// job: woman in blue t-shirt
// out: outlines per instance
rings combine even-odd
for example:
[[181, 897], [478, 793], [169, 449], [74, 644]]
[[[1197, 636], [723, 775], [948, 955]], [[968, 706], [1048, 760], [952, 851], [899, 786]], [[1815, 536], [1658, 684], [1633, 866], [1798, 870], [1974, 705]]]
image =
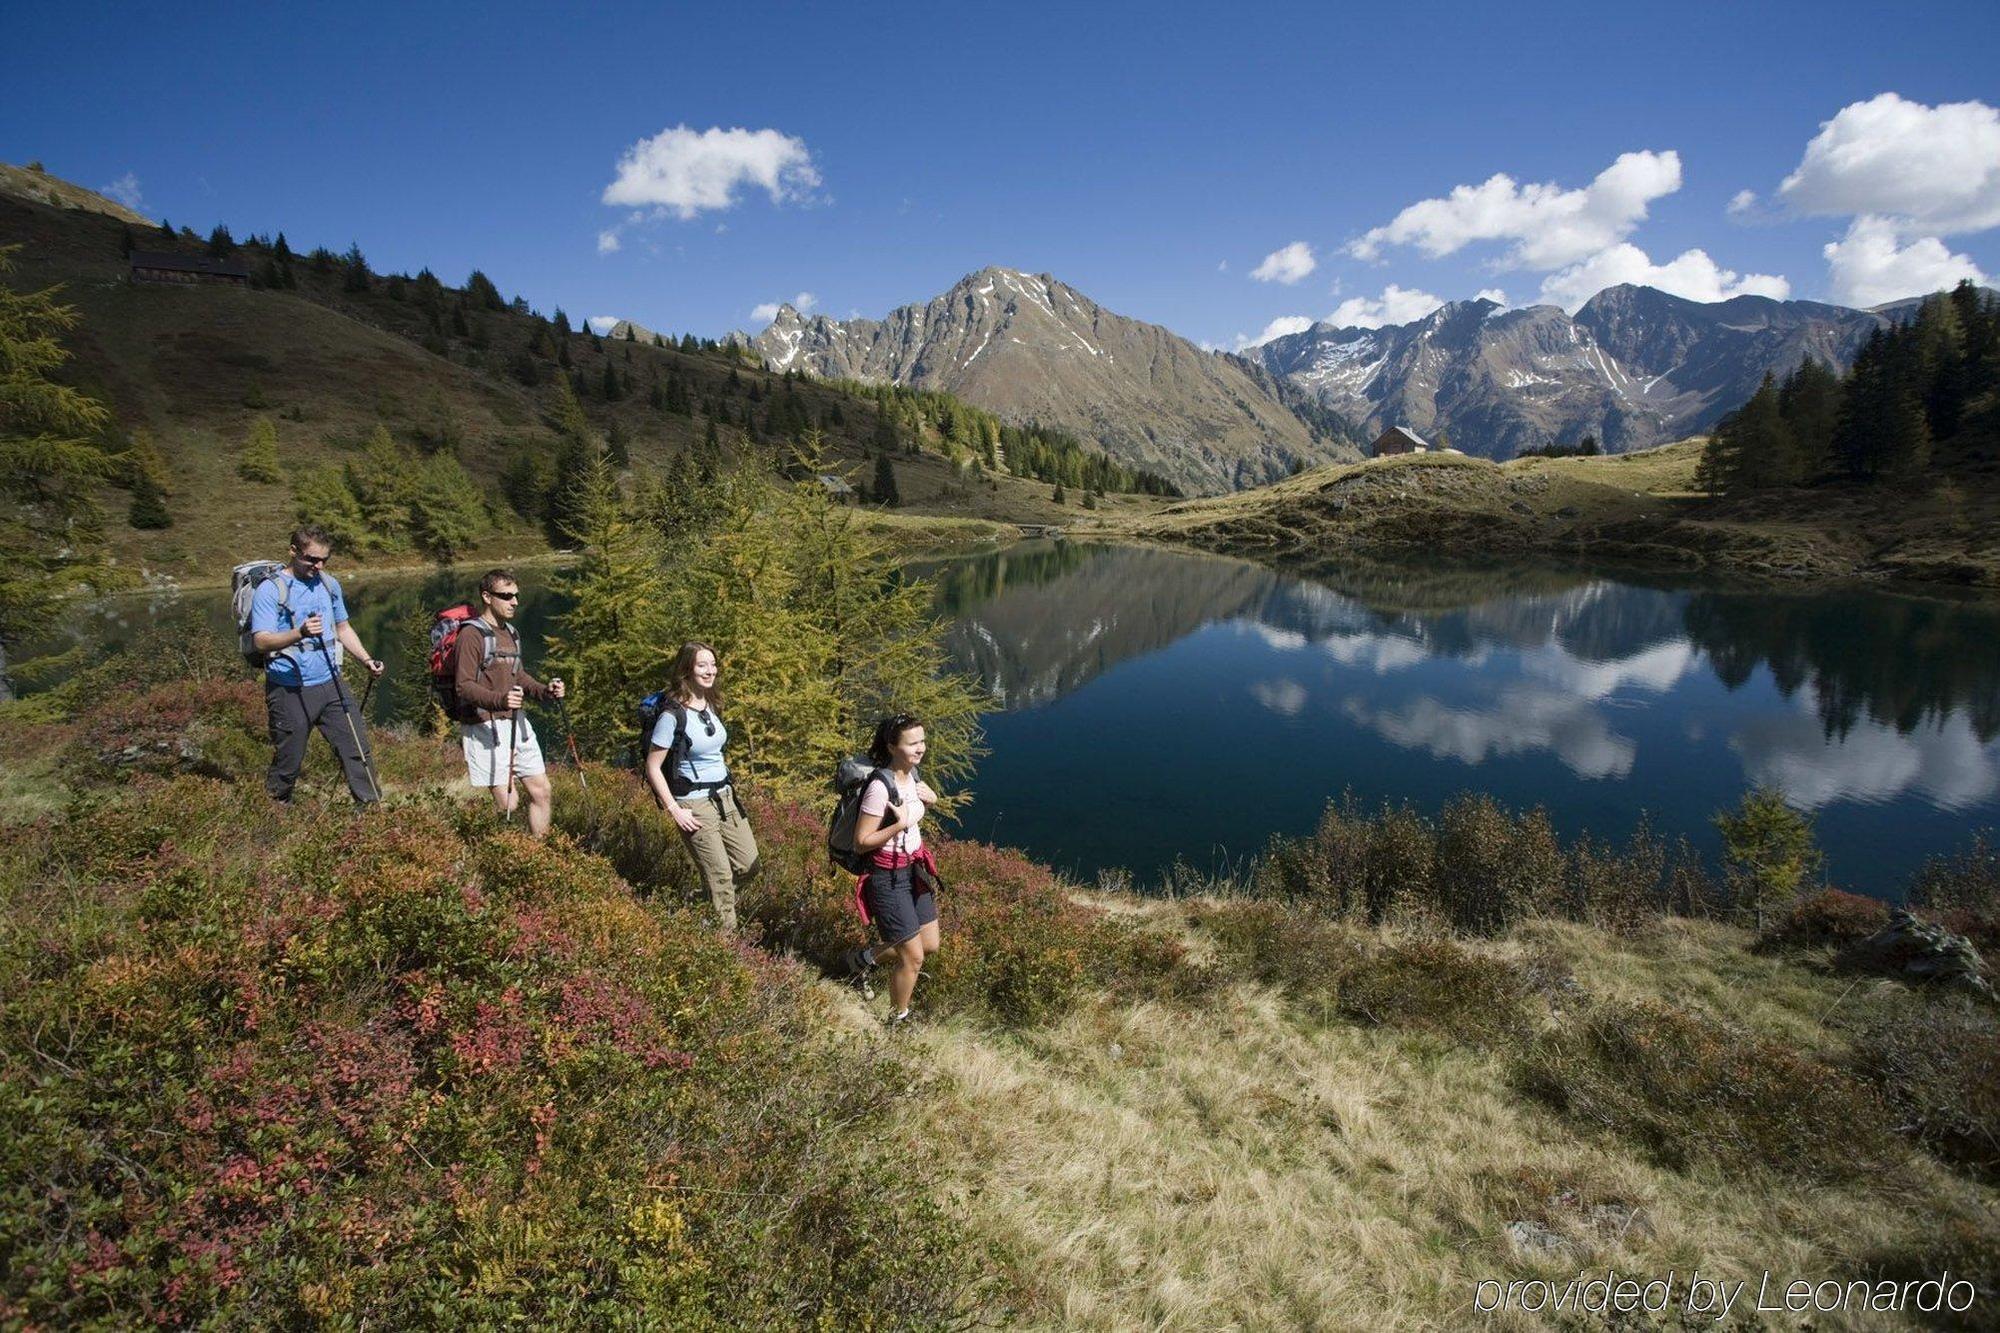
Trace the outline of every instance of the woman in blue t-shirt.
[[759, 852], [750, 824], [732, 787], [722, 753], [729, 734], [719, 715], [718, 662], [714, 650], [706, 644], [690, 641], [681, 646], [672, 669], [667, 699], [651, 734], [645, 765], [646, 778], [657, 800], [680, 831], [698, 867], [702, 881], [725, 931], [736, 929], [736, 890], [759, 871]]

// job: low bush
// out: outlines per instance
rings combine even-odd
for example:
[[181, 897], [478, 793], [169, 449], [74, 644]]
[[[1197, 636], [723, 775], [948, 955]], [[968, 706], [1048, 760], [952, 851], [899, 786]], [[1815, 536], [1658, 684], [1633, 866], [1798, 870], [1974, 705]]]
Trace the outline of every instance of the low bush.
[[1976, 833], [1967, 849], [1956, 854], [1931, 856], [1923, 863], [1909, 886], [1906, 899], [1912, 907], [1927, 909], [1949, 929], [1970, 938], [1983, 950], [2000, 949], [2000, 850], [1995, 847], [1987, 831]]
[[1308, 905], [1255, 899], [1205, 903], [1189, 909], [1189, 923], [1202, 931], [1215, 945], [1218, 977], [1225, 980], [1245, 980], [1280, 988], [1297, 1010], [1321, 1021], [1331, 1021], [1337, 1015], [1337, 1000], [1343, 979], [1363, 955], [1357, 932]]
[[718, 937], [693, 914], [641, 903], [609, 864], [560, 836], [545, 844], [499, 830], [479, 804], [430, 797], [351, 817], [341, 796], [274, 813], [255, 778], [139, 775], [90, 789], [64, 815], [0, 830], [0, 1325], [383, 1325], [933, 1326], [956, 1321], [974, 1303], [975, 1256], [933, 1198], [887, 1187], [906, 1150], [883, 1140], [891, 1099], [920, 1075], [889, 1051], [831, 1039], [822, 1004], [799, 967]]
[[1879, 931], [1888, 924], [1889, 908], [1882, 901], [1829, 888], [1800, 898], [1769, 922], [1754, 946], [1764, 952], [1792, 949], [1842, 948]]
[[1896, 1107], [1899, 1127], [1943, 1159], [1990, 1181], [2000, 1181], [2000, 1022], [1989, 1009], [1971, 1000], [1941, 997], [1928, 1002], [1916, 1001], [1893, 1017], [1875, 1022], [1857, 1037], [1854, 1049], [1855, 1068]]
[[1508, 962], [1471, 951], [1446, 939], [1423, 938], [1385, 943], [1351, 967], [1339, 987], [1338, 1009], [1345, 1017], [1370, 1024], [1432, 1033], [1475, 1045], [1489, 1045], [1523, 1037], [1532, 1030], [1534, 985], [1528, 973]]
[[1625, 931], [1672, 911], [1712, 916], [1721, 909], [1723, 894], [1685, 839], [1671, 850], [1643, 823], [1622, 846], [1583, 836], [1565, 848], [1543, 809], [1510, 812], [1485, 795], [1461, 794], [1430, 819], [1406, 804], [1367, 812], [1350, 793], [1329, 803], [1312, 835], [1271, 840], [1252, 880], [1257, 895], [1310, 904], [1329, 917], [1375, 925], [1442, 926], [1472, 936], [1499, 936], [1521, 919], [1551, 914]]
[[[1011, 851], [955, 840], [935, 830], [928, 833], [946, 885], [938, 903], [943, 944], [926, 962], [917, 1000], [929, 1015], [967, 1014], [1010, 1026], [1040, 1023], [1074, 1005], [1087, 984], [1172, 996], [1197, 991], [1197, 980], [1183, 974], [1184, 955], [1160, 941], [1142, 943], [1100, 910], [1079, 904], [1051, 871]], [[747, 803], [760, 848], [761, 872], [739, 892], [739, 918], [765, 945], [834, 971], [847, 951], [874, 938], [855, 907], [856, 877], [832, 866], [825, 852], [825, 812], [798, 804], [753, 800]], [[699, 882], [679, 834], [632, 777], [606, 769], [587, 800], [565, 787], [557, 803], [557, 823], [586, 846], [597, 850], [634, 884], [674, 902], [694, 902]]]
[[1523, 1089], [1581, 1124], [1601, 1128], [1633, 1142], [1662, 1164], [1680, 1170], [1706, 1160], [1732, 1168], [1755, 1167], [1816, 1180], [1843, 1179], [1868, 1172], [1889, 1158], [1891, 1147], [1885, 1109], [1874, 1091], [1839, 1069], [1783, 1045], [1658, 1002], [1593, 1006], [1575, 1023], [1541, 1036], [1526, 1053], [1516, 1074]]

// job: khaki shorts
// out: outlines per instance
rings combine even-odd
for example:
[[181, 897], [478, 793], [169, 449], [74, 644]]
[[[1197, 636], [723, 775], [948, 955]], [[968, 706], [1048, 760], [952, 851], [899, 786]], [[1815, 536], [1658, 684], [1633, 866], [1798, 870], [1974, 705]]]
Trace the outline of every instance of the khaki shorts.
[[[508, 781], [509, 763], [510, 720], [503, 718], [492, 722], [460, 724], [463, 751], [471, 784], [477, 787], [504, 787]], [[529, 719], [524, 715], [519, 718], [519, 744], [513, 767], [515, 777], [533, 777], [545, 773], [544, 757]]]

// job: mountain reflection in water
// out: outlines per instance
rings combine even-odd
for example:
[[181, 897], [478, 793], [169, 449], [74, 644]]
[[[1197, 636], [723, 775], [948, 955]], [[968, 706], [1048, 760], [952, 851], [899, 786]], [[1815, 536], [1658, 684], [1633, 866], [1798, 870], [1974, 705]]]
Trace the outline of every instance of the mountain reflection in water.
[[[1619, 837], [1649, 811], [1657, 828], [1714, 848], [1710, 816], [1753, 784], [1780, 785], [1800, 808], [1843, 815], [1820, 823], [1836, 880], [1888, 894], [1927, 852], [1951, 849], [2000, 813], [2000, 607], [1851, 590], [1812, 594], [1636, 584], [1565, 569], [1434, 570], [1372, 566], [1304, 580], [1240, 562], [1145, 549], [1038, 543], [928, 566], [956, 665], [979, 678], [997, 700], [967, 832], [995, 833], [1079, 872], [1124, 863], [1143, 876], [1182, 856], [1199, 864], [1256, 851], [1271, 832], [1303, 833], [1339, 790], [1433, 807], [1461, 788], [1485, 789], [1513, 805], [1543, 804], [1565, 829]], [[1117, 812], [1116, 820], [1078, 819], [1079, 804]]]
[[[1203, 868], [1259, 852], [1272, 834], [1304, 834], [1340, 791], [1434, 810], [1462, 789], [1484, 790], [1513, 807], [1543, 805], [1560, 830], [1621, 839], [1646, 811], [1658, 831], [1716, 851], [1711, 817], [1754, 784], [1780, 785], [1797, 806], [1815, 812], [1833, 878], [1845, 886], [1892, 895], [1927, 854], [1961, 848], [1973, 830], [2000, 822], [2000, 606], [1854, 590], [1818, 593], [1724, 590], [1689, 581], [1649, 584], [1557, 568], [1448, 569], [1368, 564], [1296, 579], [1249, 563], [1149, 549], [1034, 543], [912, 567], [931, 580], [955, 665], [979, 678], [996, 699], [962, 831], [1013, 844], [1076, 874], [1126, 866], [1144, 884], [1181, 857]], [[405, 650], [429, 610], [471, 594], [467, 575], [378, 580], [356, 574], [348, 586], [358, 630], [393, 662], [370, 707], [377, 722], [414, 715], [426, 703], [422, 665]], [[166, 622], [234, 640], [223, 592], [115, 598], [67, 620], [43, 651], [88, 661]], [[531, 661], [564, 604], [542, 571], [524, 571], [520, 624]]]

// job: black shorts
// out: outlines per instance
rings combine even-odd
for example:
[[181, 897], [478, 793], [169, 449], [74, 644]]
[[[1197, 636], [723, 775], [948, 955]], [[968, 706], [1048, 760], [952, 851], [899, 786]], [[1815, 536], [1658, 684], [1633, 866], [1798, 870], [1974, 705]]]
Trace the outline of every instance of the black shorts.
[[893, 869], [878, 867], [869, 872], [862, 891], [864, 904], [881, 941], [887, 945], [897, 945], [917, 935], [923, 925], [938, 921], [936, 895], [920, 886], [910, 866]]

